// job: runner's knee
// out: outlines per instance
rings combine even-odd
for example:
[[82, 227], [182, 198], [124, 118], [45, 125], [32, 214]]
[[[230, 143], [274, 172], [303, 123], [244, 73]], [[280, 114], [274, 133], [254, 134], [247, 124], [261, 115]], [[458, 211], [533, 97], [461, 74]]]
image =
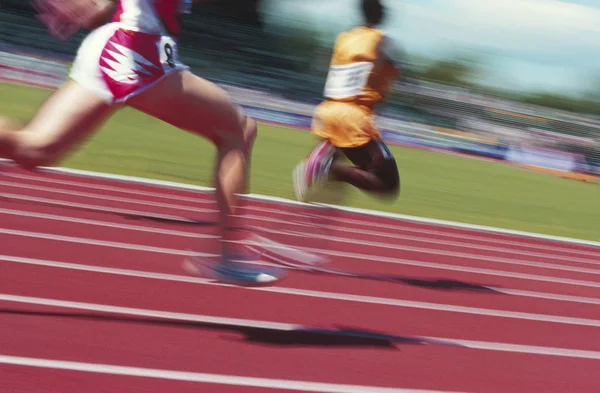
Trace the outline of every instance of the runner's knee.
[[248, 116], [244, 115], [244, 123], [243, 127], [244, 131], [244, 140], [247, 147], [251, 148], [254, 142], [257, 137], [258, 130], [256, 121], [252, 118]]
[[399, 174], [395, 160], [389, 159], [384, 162], [382, 170], [380, 171], [380, 175], [383, 182], [383, 188], [382, 192], [387, 196], [392, 198], [398, 196], [400, 191], [400, 179]]
[[255, 121], [251, 118], [247, 116], [242, 112], [239, 112], [239, 117], [234, 126], [227, 132], [220, 134], [217, 145], [220, 150], [242, 150], [247, 151], [251, 150], [257, 135], [257, 126]]
[[38, 167], [51, 166], [55, 164], [58, 159], [58, 154], [48, 149], [41, 148], [21, 147], [15, 154], [14, 160], [17, 164], [26, 169], [32, 170]]
[[392, 173], [387, 176], [385, 182], [386, 185], [385, 190], [388, 194], [393, 195], [398, 195], [400, 190], [400, 182], [399, 175], [396, 170], [396, 173]]
[[231, 144], [238, 146], [243, 146], [247, 152], [248, 151], [252, 150], [253, 145], [257, 137], [257, 124], [255, 120], [245, 114], [242, 108], [237, 109], [238, 120], [237, 124], [238, 126], [232, 136]]
[[14, 161], [21, 166], [30, 170], [39, 167], [54, 165], [60, 156], [58, 149], [57, 144], [50, 141], [43, 140], [40, 136], [32, 132], [23, 131], [16, 134], [19, 137], [15, 140], [14, 157]]

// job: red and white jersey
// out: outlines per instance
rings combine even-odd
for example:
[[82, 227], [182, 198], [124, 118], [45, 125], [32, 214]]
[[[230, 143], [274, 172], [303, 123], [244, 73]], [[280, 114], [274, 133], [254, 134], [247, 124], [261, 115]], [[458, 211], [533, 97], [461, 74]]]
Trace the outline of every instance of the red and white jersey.
[[119, 22], [124, 25], [130, 30], [159, 35], [169, 34], [170, 35], [177, 35], [181, 29], [180, 15], [190, 13], [192, 0], [118, 0], [117, 6], [117, 10], [113, 17], [113, 22]]

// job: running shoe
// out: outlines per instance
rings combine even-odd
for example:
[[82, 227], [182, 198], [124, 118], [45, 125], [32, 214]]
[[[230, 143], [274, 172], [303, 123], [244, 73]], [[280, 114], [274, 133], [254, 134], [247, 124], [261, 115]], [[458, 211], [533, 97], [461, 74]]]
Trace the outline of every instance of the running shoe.
[[312, 187], [326, 180], [329, 174], [329, 171], [333, 162], [336, 150], [328, 141], [320, 142], [307, 158], [299, 163], [294, 170], [293, 175], [294, 187], [297, 199], [303, 202], [308, 201], [308, 194]]
[[285, 275], [284, 269], [254, 265], [249, 265], [248, 257], [243, 257], [230, 256], [222, 258], [220, 261], [212, 262], [196, 257], [188, 259], [186, 265], [197, 273], [201, 273], [202, 275], [220, 282], [240, 286], [253, 286], [270, 285], [282, 279]]
[[309, 187], [306, 176], [306, 160], [302, 160], [295, 168], [293, 172], [293, 178], [295, 194], [298, 201], [304, 202], [308, 202], [308, 195]]

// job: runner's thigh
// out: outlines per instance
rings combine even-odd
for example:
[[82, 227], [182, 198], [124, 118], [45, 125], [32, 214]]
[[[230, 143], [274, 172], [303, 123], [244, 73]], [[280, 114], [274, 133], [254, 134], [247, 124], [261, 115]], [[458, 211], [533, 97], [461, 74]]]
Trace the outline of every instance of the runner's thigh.
[[361, 146], [341, 149], [349, 160], [355, 165], [364, 170], [372, 171], [378, 173], [392, 171], [396, 168], [396, 165], [394, 157], [387, 146], [384, 142], [373, 138], [371, 141]]
[[226, 92], [215, 84], [197, 76], [188, 71], [182, 71], [170, 75], [154, 86], [129, 100], [128, 105], [181, 129], [202, 135], [218, 143], [227, 140], [241, 140], [245, 116], [240, 107], [234, 104]]
[[60, 153], [92, 132], [114, 112], [117, 108], [107, 105], [105, 101], [99, 98], [91, 91], [72, 81], [67, 81], [63, 86], [49, 97], [41, 106], [33, 118], [25, 127], [21, 136], [22, 150], [37, 150], [46, 154], [55, 155]]

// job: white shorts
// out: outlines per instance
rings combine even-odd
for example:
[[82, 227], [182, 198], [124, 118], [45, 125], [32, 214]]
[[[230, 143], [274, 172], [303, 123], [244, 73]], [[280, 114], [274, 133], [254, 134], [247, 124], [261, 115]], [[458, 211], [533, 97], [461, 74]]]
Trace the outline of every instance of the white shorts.
[[179, 62], [177, 43], [172, 37], [155, 35], [127, 30], [127, 27], [120, 23], [114, 22], [103, 26], [90, 33], [81, 44], [70, 73], [69, 77], [84, 87], [88, 88], [109, 104], [125, 103], [129, 98], [149, 88], [173, 72], [190, 69], [186, 65]]

